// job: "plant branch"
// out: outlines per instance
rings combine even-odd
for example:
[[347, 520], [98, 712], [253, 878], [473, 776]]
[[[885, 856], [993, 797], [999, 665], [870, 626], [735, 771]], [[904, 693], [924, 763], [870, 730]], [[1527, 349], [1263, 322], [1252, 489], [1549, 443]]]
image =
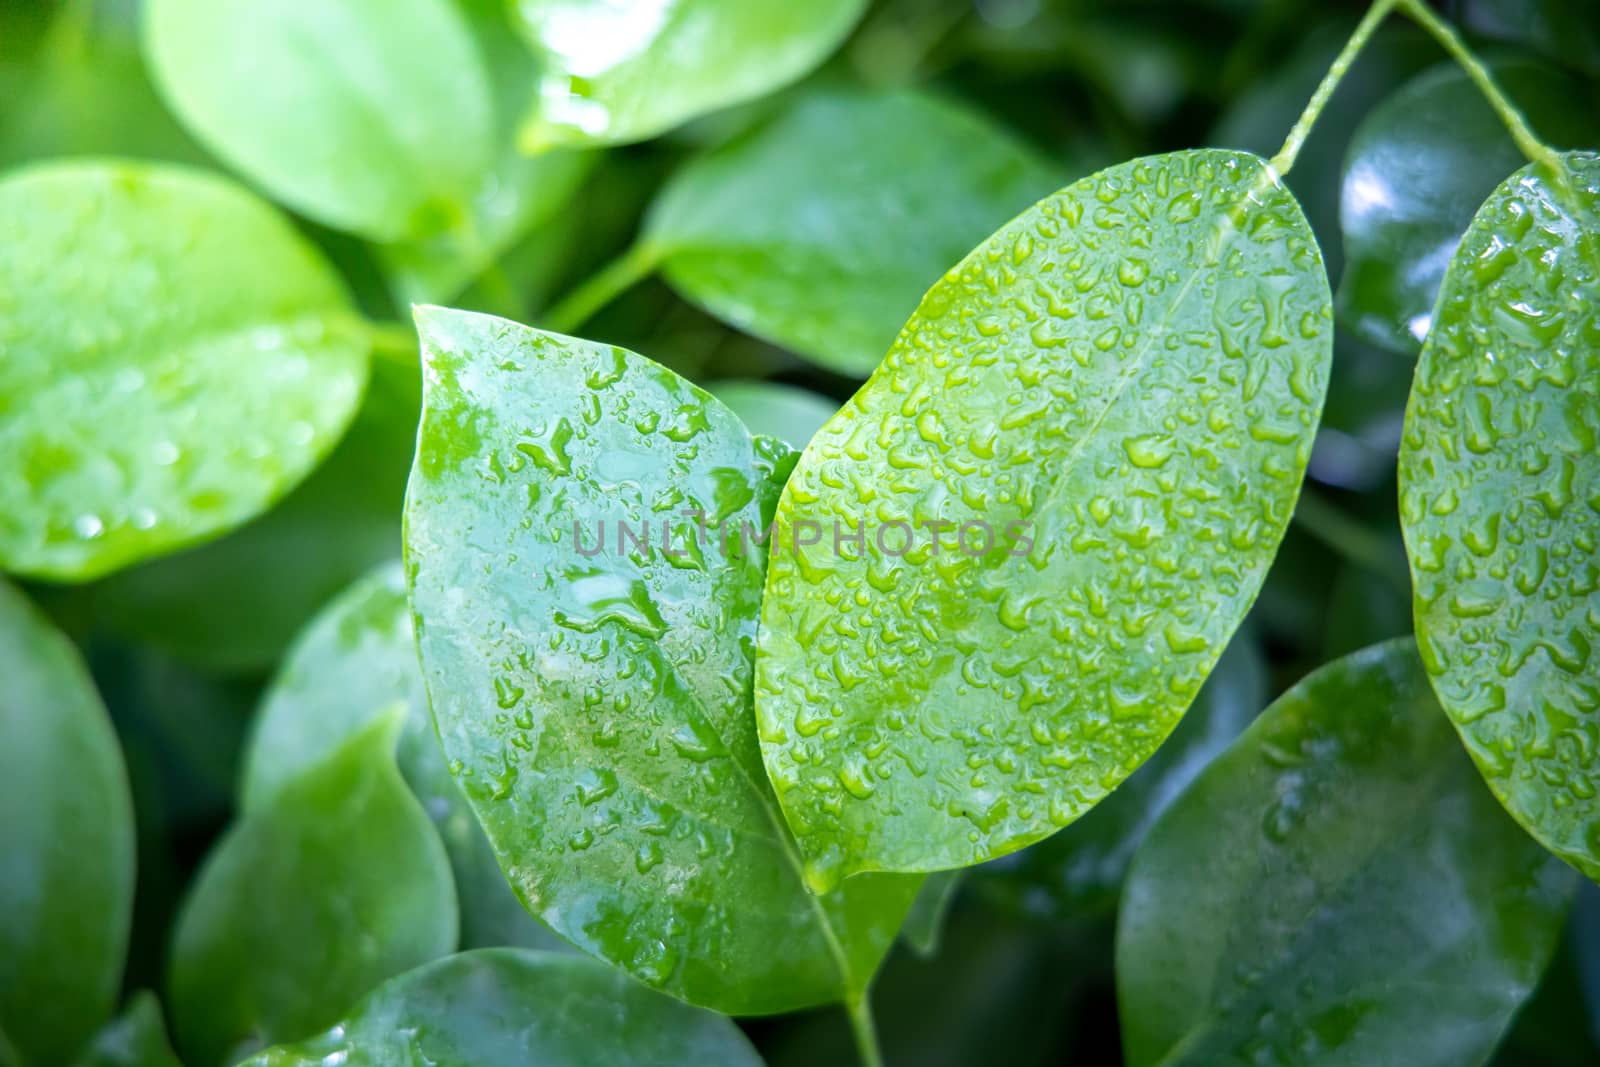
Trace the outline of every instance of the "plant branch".
[[364, 325], [364, 332], [372, 354], [376, 357], [406, 366], [417, 367], [419, 358], [417, 334], [409, 325], [396, 322], [380, 322], [366, 321]]
[[581, 327], [596, 313], [625, 291], [652, 273], [660, 256], [654, 247], [644, 243], [637, 243], [575, 288], [540, 317], [543, 328], [558, 333], [571, 334]]
[[1376, 0], [1368, 10], [1318, 86], [1299, 119], [1291, 130], [1278, 154], [1272, 158], [1270, 165], [1280, 177], [1289, 173], [1304, 143], [1332, 95], [1378, 27], [1399, 0]]
[[867, 992], [863, 991], [859, 996], [847, 998], [845, 1004], [857, 1050], [863, 1067], [883, 1067], [882, 1053], [879, 1047]]
[[1538, 139], [1517, 107], [1502, 93], [1485, 67], [1470, 50], [1451, 26], [1419, 0], [1398, 0], [1398, 8], [1438, 41], [1474, 82], [1504, 123], [1517, 146], [1530, 161], [1547, 167], [1557, 175], [1565, 175], [1565, 166], [1558, 152]]
[[1350, 562], [1392, 582], [1409, 592], [1410, 576], [1402, 558], [1381, 535], [1350, 516], [1310, 489], [1302, 489], [1293, 518], [1305, 531]]

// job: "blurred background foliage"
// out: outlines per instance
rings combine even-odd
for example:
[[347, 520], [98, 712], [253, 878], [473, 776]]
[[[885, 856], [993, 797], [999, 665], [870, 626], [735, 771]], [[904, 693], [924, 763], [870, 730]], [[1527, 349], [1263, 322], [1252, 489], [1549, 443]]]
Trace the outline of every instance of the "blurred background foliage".
[[[1159, 809], [1276, 693], [1327, 659], [1410, 629], [1409, 598], [1395, 508], [1394, 458], [1418, 340], [1407, 321], [1427, 312], [1446, 254], [1484, 194], [1520, 162], [1504, 134], [1431, 41], [1393, 18], [1339, 89], [1289, 179], [1317, 232], [1338, 298], [1340, 328], [1330, 394], [1305, 499], [1251, 620], [1175, 738], [1102, 808], [1042, 845], [962, 877], [918, 950], [903, 944], [883, 970], [874, 998], [890, 1063], [1119, 1063], [1111, 952], [1119, 886], [1132, 848]], [[877, 0], [833, 58], [797, 85], [636, 144], [579, 153], [543, 184], [522, 228], [482, 261], [440, 270], [434, 249], [376, 244], [302, 218], [296, 221], [339, 267], [367, 315], [399, 323], [417, 295], [537, 323], [559, 300], [633, 247], [659, 192], [709, 151], [750, 144], [824, 95], [919, 90], [987, 119], [1041, 176], [1013, 208], [1102, 166], [1137, 155], [1206, 145], [1274, 152], [1365, 5], [1337, 0]], [[29, 587], [58, 623], [84, 646], [129, 758], [140, 831], [138, 899], [128, 989], [159, 987], [173, 913], [198, 860], [233, 814], [239, 754], [259, 696], [292, 636], [337, 590], [398, 550], [398, 517], [419, 400], [412, 369], [379, 360], [370, 397], [334, 457], [272, 511], [221, 540], [78, 587]], [[228, 170], [193, 139], [165, 105], [140, 54], [138, 0], [0, 0], [0, 168], [61, 156], [126, 156]], [[752, 425], [799, 442], [859, 385], [860, 362], [786, 350], [710, 314], [717, 277], [667, 260], [667, 277], [640, 277], [581, 324], [581, 334], [639, 351], [722, 394]], [[1453, 0], [1440, 8], [1470, 36], [1547, 139], [1593, 145], [1600, 90], [1600, 9], [1590, 0]], [[1600, 890], [1585, 883], [1560, 956], [1498, 1055], [1505, 1067], [1595, 1064], [1600, 1049]], [[849, 1062], [843, 1016], [834, 1010], [744, 1023], [772, 1064]], [[961, 169], [972, 160], [915, 151], [918, 129], [874, 166], [833, 151], [824, 127], [813, 182], [839, 169], [841, 203], [864, 171], [873, 183]], [[885, 214], [856, 239], [924, 249], [946, 217]], [[749, 210], [782, 215], [794, 190], [778, 184], [766, 199], [758, 187]], [[914, 309], [891, 293], [871, 312], [897, 324]], [[979, 225], [950, 256], [978, 241], [1004, 217]]]

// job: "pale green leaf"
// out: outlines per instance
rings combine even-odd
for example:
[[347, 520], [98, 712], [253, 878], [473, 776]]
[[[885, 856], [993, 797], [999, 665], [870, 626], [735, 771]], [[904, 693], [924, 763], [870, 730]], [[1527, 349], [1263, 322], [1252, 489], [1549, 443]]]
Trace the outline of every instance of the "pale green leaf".
[[818, 887], [863, 870], [933, 870], [968, 865], [1016, 850], [1074, 821], [1143, 762], [1179, 721], [1256, 595], [1295, 505], [1324, 395], [1332, 340], [1330, 296], [1320, 254], [1296, 202], [1261, 159], [1244, 153], [1200, 150], [1131, 161], [1068, 186], [1000, 230], [933, 286], [872, 379], [811, 442], [782, 496], [760, 632], [755, 704], [767, 769]]
[[1593, 649], [1600, 644], [1600, 226], [1600, 156], [1569, 153], [1561, 184], [1531, 165], [1505, 180], [1480, 209], [1449, 266], [1413, 387], [1400, 459], [1401, 516], [1411, 565], [1416, 632], [1440, 700], [1497, 798], [1545, 847], [1600, 881], [1600, 843], [1593, 830], [1600, 811], [1591, 735], [1600, 727], [1600, 697]]
[[277, 213], [228, 182], [199, 172], [160, 166], [91, 161], [42, 164], [0, 180], [0, 535], [0, 568], [36, 576], [78, 581], [215, 536], [263, 511], [303, 478], [335, 442], [356, 410], [367, 373], [367, 342], [335, 274]]
[[836, 401], [799, 387], [774, 382], [729, 380], [709, 383], [705, 388], [718, 400], [735, 413], [752, 433], [776, 438], [797, 451], [802, 450], [816, 432], [840, 407]]
[[[767, 520], [793, 455], [782, 444], [752, 436], [724, 406], [666, 369], [619, 348], [548, 334], [489, 316], [426, 307], [418, 311], [426, 368], [424, 420], [407, 503], [407, 560], [423, 670], [444, 750], [514, 885], [533, 912], [579, 947], [684, 1000], [738, 1015], [781, 1011], [859, 995], [892, 941], [920, 880], [870, 877], [823, 898], [810, 895], [762, 769], [750, 704], [750, 679], [765, 552], [699, 529], [691, 510], [737, 535], [741, 523], [755, 533]], [[619, 522], [651, 539], [647, 547], [620, 546]]]

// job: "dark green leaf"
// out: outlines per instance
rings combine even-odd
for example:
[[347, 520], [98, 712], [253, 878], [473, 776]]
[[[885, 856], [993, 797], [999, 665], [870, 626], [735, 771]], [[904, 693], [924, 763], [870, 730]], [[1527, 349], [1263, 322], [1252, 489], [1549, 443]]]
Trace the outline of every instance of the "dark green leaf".
[[735, 413], [752, 433], [776, 438], [797, 451], [802, 450], [816, 432], [840, 408], [837, 402], [802, 388], [773, 382], [729, 380], [707, 384], [707, 391]]
[[1273, 704], [1158, 820], [1133, 861], [1119, 919], [1116, 963], [1128, 1067], [1232, 1067], [1265, 1062], [1372, 1067], [1465, 1067], [1483, 1063], [1552, 956], [1573, 880], [1499, 811], [1461, 751], [1434, 699], [1409, 638], [1366, 649], [1314, 672]]
[[1422, 352], [1408, 412], [1400, 465], [1401, 515], [1411, 562], [1416, 630], [1434, 687], [1490, 787], [1516, 819], [1556, 854], [1600, 881], [1600, 842], [1593, 829], [1599, 813], [1592, 740], [1600, 724], [1600, 695], [1592, 649], [1600, 643], [1600, 231], [1600, 156], [1569, 153], [1562, 185], [1531, 165], [1506, 180], [1479, 210], [1446, 273], [1432, 330]]
[[1513, 41], [1535, 48], [1576, 68], [1600, 74], [1600, 19], [1596, 19], [1593, 0], [1462, 0], [1460, 17], [1463, 24], [1475, 32], [1492, 38]]
[[382, 241], [427, 235], [463, 221], [494, 156], [492, 91], [481, 57], [458, 9], [448, 0], [146, 0], [145, 48], [158, 84], [178, 115], [209, 148], [287, 205], [319, 221]]
[[76, 650], [14, 588], [0, 580], [0, 775], [0, 804], [5, 832], [0, 854], [0, 1027], [17, 1053], [40, 1065], [67, 1062], [112, 1012], [127, 950], [134, 884], [134, 822], [125, 768], [110, 721]]
[[866, 0], [808, 0], [803, 5], [786, 0], [683, 0], [667, 5], [641, 0], [602, 4], [588, 0], [544, 0], [514, 5], [522, 29], [545, 63], [536, 107], [524, 131], [524, 148], [535, 150], [559, 144], [615, 144], [651, 138], [701, 114], [760, 96], [804, 76], [834, 50], [866, 7]]
[[331, 1063], [361, 1064], [365, 1067], [481, 1067], [519, 1065], [548, 1067], [760, 1067], [760, 1059], [733, 1022], [647, 990], [611, 968], [581, 957], [509, 949], [491, 949], [460, 954], [414, 970], [380, 986], [328, 1033], [291, 1046], [267, 1050], [241, 1067], [323, 1067]]
[[[1453, 63], [1429, 71], [1410, 82], [1368, 115], [1356, 132], [1345, 163], [1340, 216], [1346, 261], [1337, 301], [1340, 321], [1365, 340], [1408, 355], [1415, 352], [1428, 332], [1440, 283], [1453, 251], [1483, 200], [1524, 160], [1500, 120], [1464, 71]], [[1579, 80], [1533, 60], [1506, 60], [1491, 64], [1492, 75], [1544, 139], [1566, 147], [1600, 142], [1592, 92]]]
[[[533, 912], [576, 945], [683, 999], [730, 1013], [765, 1013], [858, 996], [894, 937], [919, 879], [865, 878], [826, 898], [809, 894], [762, 769], [750, 706], [750, 680], [764, 559], [738, 527], [763, 528], [793, 457], [786, 447], [749, 432], [712, 397], [654, 363], [620, 349], [549, 334], [487, 316], [427, 307], [418, 311], [426, 368], [424, 423], [408, 498], [406, 555], [425, 679], [446, 754], [515, 887]], [[649, 544], [619, 546], [623, 523]], [[689, 511], [698, 509], [715, 529], [701, 535]]]
[[80, 580], [220, 534], [264, 510], [308, 472], [337, 439], [356, 410], [367, 371], [366, 341], [336, 276], [276, 212], [225, 181], [192, 170], [111, 162], [51, 163], [13, 173], [0, 187], [0, 483], [0, 569], [55, 579]]
[[393, 752], [406, 710], [397, 704], [365, 726], [333, 754], [281, 788], [268, 804], [247, 814], [220, 842], [202, 869], [179, 920], [172, 953], [170, 999], [180, 1050], [195, 1064], [204, 1067], [266, 1043], [302, 1037], [333, 1022], [343, 1009], [383, 980], [453, 951], [457, 934], [457, 904], [447, 856], [434, 829], [395, 767]]
[[398, 704], [404, 704], [406, 716], [396, 756], [399, 769], [437, 828], [455, 869], [462, 921], [462, 943], [473, 948], [511, 943], [540, 948], [554, 947], [560, 942], [528, 915], [507, 885], [483, 834], [448, 769], [432, 722], [419, 666], [402, 570], [398, 562], [383, 566], [335, 598], [298, 639], [264, 699], [243, 771], [242, 806], [247, 813], [270, 809], [273, 796]]
[[[999, 231], [933, 287], [868, 385], [813, 439], [783, 494], [761, 625], [755, 700], [766, 766], [817, 886], [863, 870], [931, 870], [967, 865], [1020, 849], [1075, 820], [1143, 762], [1176, 725], [1256, 595], [1295, 505], [1325, 389], [1332, 338], [1330, 298], [1319, 252], [1297, 204], [1258, 157], [1202, 149], [1129, 162], [1068, 186]], [[860, 528], [868, 534], [861, 547], [837, 537]]]
[[397, 556], [400, 543], [399, 516], [420, 413], [420, 376], [416, 367], [375, 361], [368, 390], [348, 432], [325, 462], [267, 514], [214, 542], [116, 573], [94, 587], [96, 616], [119, 634], [158, 646], [190, 663], [229, 673], [265, 670], [280, 656], [295, 634], [322, 605], [377, 563]]
[[842, 373], [863, 377], [876, 366], [926, 289], [985, 236], [1061, 184], [1061, 178], [1011, 135], [964, 108], [915, 93], [812, 93], [763, 129], [691, 164], [674, 177], [653, 206], [643, 241], [675, 289], [730, 323]]
[[1054, 922], [1071, 921], [1086, 915], [1111, 912], [1115, 908], [1131, 858], [1157, 818], [1185, 788], [1253, 719], [1266, 703], [1268, 691], [1265, 667], [1251, 637], [1242, 633], [1234, 638], [1182, 721], [1154, 755], [1108, 797], [1069, 828], [979, 873], [978, 878], [987, 899], [1001, 901], [1013, 910]]
[[77, 1060], [76, 1067], [182, 1067], [168, 1040], [160, 1004], [153, 994], [145, 991], [134, 995], [122, 1015], [97, 1034], [86, 1053]]

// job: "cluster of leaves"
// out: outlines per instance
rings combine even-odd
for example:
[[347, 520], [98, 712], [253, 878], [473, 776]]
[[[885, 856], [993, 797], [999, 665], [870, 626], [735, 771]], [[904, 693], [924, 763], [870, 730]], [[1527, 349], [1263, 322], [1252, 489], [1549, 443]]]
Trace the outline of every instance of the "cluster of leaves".
[[1587, 1064], [1600, 1053], [1600, 890], [1600, 803], [1600, 154], [1600, 28], [1581, 0], [1467, 0], [1454, 13], [1487, 62], [1417, 0], [1381, 0], [1365, 15], [1328, 3], [891, 0], [518, 0], [18, 0], [0, 20], [0, 573], [0, 1064], [777, 1064], [865, 1059], [1158, 1064]]

